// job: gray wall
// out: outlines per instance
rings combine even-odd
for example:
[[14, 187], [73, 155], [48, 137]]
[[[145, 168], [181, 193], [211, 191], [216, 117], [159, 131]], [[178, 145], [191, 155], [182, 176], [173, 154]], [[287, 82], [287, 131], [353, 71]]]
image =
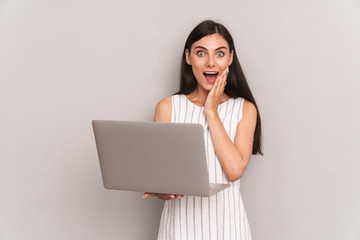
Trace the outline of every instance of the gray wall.
[[66, 0], [62, 1], [36, 0], [0, 0], [0, 240], [90, 239], [155, 239], [162, 205], [159, 199], [142, 199], [141, 194], [103, 190], [91, 125], [91, 119], [151, 120], [156, 102], [177, 90], [180, 58], [185, 39], [192, 28], [202, 20], [209, 18], [220, 21], [228, 27], [234, 37], [239, 57], [260, 109], [263, 123], [264, 157], [254, 156], [242, 181], [242, 192], [254, 239], [283, 240], [325, 239], [330, 240], [360, 240], [359, 141], [359, 99], [357, 95], [360, 85], [360, 2], [353, 0], [298, 0], [182, 1]]

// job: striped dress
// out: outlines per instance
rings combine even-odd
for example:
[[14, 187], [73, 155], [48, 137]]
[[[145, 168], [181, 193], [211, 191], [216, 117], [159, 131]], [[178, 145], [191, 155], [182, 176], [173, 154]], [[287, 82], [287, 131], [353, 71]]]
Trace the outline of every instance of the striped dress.
[[[172, 95], [172, 112], [171, 121], [185, 123], [200, 123], [204, 128], [204, 135], [206, 152], [209, 175], [209, 181], [215, 183], [226, 183], [232, 185], [228, 188], [210, 197], [185, 196], [181, 198], [166, 200], [161, 217], [158, 236], [158, 240], [238, 240], [251, 240], [251, 234], [240, 191], [240, 179], [234, 182], [229, 182], [224, 173], [215, 153], [204, 113], [204, 108], [196, 105], [187, 99], [185, 95]], [[221, 120], [232, 142], [234, 142], [238, 123], [242, 117], [242, 110], [244, 99], [240, 98], [234, 99], [232, 98], [218, 106], [218, 112]]]

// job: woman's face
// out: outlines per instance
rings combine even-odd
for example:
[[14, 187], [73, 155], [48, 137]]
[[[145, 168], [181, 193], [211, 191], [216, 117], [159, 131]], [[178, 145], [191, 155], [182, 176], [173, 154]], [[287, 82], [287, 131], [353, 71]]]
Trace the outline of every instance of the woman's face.
[[210, 91], [218, 75], [222, 73], [232, 62], [233, 58], [233, 51], [230, 52], [229, 46], [227, 41], [219, 34], [214, 34], [203, 37], [192, 45], [190, 51], [187, 48], [185, 52], [186, 56], [186, 61], [192, 68], [193, 73], [198, 83], [198, 87], [201, 87], [207, 91]]

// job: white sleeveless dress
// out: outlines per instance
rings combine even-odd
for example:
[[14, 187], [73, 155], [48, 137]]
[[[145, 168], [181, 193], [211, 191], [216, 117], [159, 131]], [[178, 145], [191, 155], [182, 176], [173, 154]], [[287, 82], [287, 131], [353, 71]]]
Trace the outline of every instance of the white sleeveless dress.
[[[171, 122], [192, 123], [200, 123], [204, 128], [204, 135], [209, 175], [209, 182], [232, 184], [229, 188], [217, 194], [210, 197], [203, 197], [185, 196], [181, 198], [166, 200], [163, 210], [161, 218], [158, 236], [158, 240], [245, 240], [251, 240], [251, 234], [240, 191], [240, 179], [234, 182], [229, 182], [224, 173], [215, 153], [207, 123], [202, 107], [197, 106], [187, 99], [185, 95], [174, 95], [172, 98], [172, 109]], [[238, 123], [242, 117], [243, 98], [231, 99], [219, 105], [218, 112], [221, 120], [232, 142], [234, 142]]]

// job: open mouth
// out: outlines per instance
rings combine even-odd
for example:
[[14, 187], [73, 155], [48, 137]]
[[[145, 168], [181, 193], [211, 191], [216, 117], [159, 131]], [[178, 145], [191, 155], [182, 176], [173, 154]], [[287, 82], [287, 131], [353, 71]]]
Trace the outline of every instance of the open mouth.
[[203, 73], [205, 77], [208, 82], [215, 82], [216, 79], [219, 74], [219, 72], [205, 72]]

